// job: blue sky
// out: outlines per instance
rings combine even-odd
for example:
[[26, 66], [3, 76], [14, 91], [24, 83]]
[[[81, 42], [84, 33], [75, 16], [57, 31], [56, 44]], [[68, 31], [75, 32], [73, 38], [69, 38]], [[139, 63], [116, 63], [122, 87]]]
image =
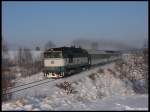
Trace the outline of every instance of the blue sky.
[[32, 2], [14, 2], [6, 1], [2, 3], [2, 35], [7, 41], [11, 43], [24, 45], [29, 46], [39, 45], [42, 46], [46, 41], [50, 40], [54, 41], [57, 45], [65, 45], [69, 44], [73, 40], [79, 38], [83, 38], [99, 40], [117, 41], [121, 42], [135, 46], [141, 46], [145, 38], [148, 38], [148, 2], [89, 2]]

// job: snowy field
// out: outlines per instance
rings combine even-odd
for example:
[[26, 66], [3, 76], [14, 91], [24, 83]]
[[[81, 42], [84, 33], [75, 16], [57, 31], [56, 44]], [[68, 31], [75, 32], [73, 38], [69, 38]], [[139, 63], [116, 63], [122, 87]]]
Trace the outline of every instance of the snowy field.
[[65, 96], [62, 98], [56, 97], [55, 103], [53, 102], [53, 98], [55, 97], [47, 97], [42, 99], [30, 97], [27, 97], [24, 99], [19, 100], [3, 104], [2, 106], [2, 110], [148, 110], [148, 95], [134, 95], [130, 96], [115, 96], [107, 98], [101, 99], [97, 99], [93, 101], [75, 101], [71, 101], [67, 99], [67, 96]]
[[[108, 68], [110, 69], [114, 69], [114, 63], [110, 64], [108, 64], [104, 66], [100, 66], [92, 69], [66, 78], [54, 80], [55, 81], [50, 81], [53, 80], [49, 78], [50, 82], [21, 91], [15, 92], [17, 93], [12, 94], [12, 100], [4, 103], [3, 101], [2, 105], [2, 110], [148, 110], [148, 95], [146, 94], [138, 94], [138, 95], [133, 91], [132, 87], [132, 83], [131, 83], [127, 80], [120, 80], [119, 78], [115, 78], [108, 70]], [[43, 73], [39, 73], [27, 78], [23, 78], [16, 80], [15, 79], [16, 85], [20, 85], [38, 80], [41, 80], [43, 77]], [[62, 82], [66, 81], [70, 82], [73, 89], [73, 92], [70, 94], [66, 94], [66, 92], [61, 88], [57, 88], [56, 84], [64, 83]], [[95, 79], [92, 79], [88, 76], [94, 73], [95, 75]], [[98, 73], [99, 68], [103, 69], [105, 71], [101, 73]]]

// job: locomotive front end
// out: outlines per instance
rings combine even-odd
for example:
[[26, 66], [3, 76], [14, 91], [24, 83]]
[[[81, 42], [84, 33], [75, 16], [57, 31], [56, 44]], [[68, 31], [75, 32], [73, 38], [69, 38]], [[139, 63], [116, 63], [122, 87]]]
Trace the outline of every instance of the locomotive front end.
[[45, 52], [44, 53], [44, 69], [43, 73], [44, 71], [44, 76], [48, 78], [56, 78], [63, 77], [64, 75], [64, 60], [62, 55], [62, 51], [55, 51], [52, 49], [50, 50], [49, 50]]

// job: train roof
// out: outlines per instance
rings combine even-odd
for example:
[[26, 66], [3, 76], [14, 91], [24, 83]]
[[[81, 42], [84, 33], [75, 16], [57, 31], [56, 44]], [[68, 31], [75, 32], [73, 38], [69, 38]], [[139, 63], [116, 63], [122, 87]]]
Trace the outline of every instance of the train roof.
[[112, 53], [110, 54], [115, 53], [121, 53], [119, 51], [115, 51], [107, 50], [87, 50], [89, 54], [107, 54]]
[[51, 51], [72, 51], [75, 52], [73, 51], [78, 52], [87, 52], [85, 49], [72, 47], [59, 47], [55, 48], [51, 48], [46, 50], [46, 52]]
[[51, 51], [66, 51], [79, 52], [84, 52], [90, 54], [102, 54], [115, 53], [119, 53], [117, 51], [103, 50], [99, 50], [85, 49], [73, 47], [58, 47], [56, 48], [51, 48], [46, 50], [46, 52]]
[[56, 51], [69, 50], [77, 50], [78, 48], [78, 50], [82, 48], [69, 47], [58, 47], [56, 48], [52, 48], [45, 50], [47, 51], [51, 51], [52, 50]]
[[90, 54], [105, 54], [106, 52], [105, 51], [93, 50], [88, 50], [86, 51]]

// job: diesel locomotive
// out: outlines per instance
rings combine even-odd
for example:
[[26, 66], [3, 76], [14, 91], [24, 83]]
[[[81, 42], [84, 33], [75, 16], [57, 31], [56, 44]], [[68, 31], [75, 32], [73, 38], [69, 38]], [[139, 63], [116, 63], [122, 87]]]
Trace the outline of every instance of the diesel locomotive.
[[118, 53], [105, 53], [107, 52], [99, 53], [94, 53], [90, 51], [84, 50], [86, 49], [71, 47], [60, 47], [58, 48], [51, 48], [45, 51], [44, 54], [44, 68], [43, 73], [44, 71], [44, 76], [48, 78], [60, 78], [71, 74], [74, 73], [84, 70], [88, 69], [93, 65], [95, 65], [106, 62], [107, 61], [110, 59], [116, 59], [116, 56], [118, 59]]

